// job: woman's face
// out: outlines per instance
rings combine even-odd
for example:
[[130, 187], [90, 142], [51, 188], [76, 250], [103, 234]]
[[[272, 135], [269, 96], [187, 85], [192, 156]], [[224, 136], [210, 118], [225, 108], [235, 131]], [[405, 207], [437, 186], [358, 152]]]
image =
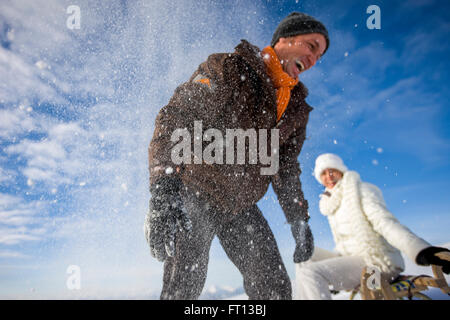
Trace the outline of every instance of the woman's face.
[[326, 168], [321, 174], [321, 179], [322, 183], [326, 188], [331, 189], [342, 179], [343, 175], [343, 173], [338, 170], [330, 168]]

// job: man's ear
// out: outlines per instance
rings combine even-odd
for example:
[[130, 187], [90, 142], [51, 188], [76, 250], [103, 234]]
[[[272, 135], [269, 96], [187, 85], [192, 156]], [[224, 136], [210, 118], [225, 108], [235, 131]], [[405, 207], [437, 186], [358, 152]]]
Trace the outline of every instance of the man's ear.
[[289, 42], [289, 39], [284, 37], [280, 37], [277, 43], [283, 43], [281, 44]]
[[273, 48], [275, 49], [275, 51], [281, 47], [279, 46], [283, 46], [288, 43], [288, 38], [282, 37], [281, 36]]

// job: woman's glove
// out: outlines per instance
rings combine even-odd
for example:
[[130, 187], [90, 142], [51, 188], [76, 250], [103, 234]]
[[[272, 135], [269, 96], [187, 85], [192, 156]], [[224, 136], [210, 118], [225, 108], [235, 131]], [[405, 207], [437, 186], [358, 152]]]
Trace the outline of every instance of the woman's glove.
[[443, 273], [449, 274], [450, 272], [450, 262], [446, 260], [442, 259], [435, 255], [436, 253], [443, 252], [450, 252], [448, 249], [439, 247], [433, 247], [433, 246], [424, 249], [420, 251], [416, 258], [416, 263], [420, 265], [431, 265], [431, 264], [444, 267], [442, 269]]
[[291, 230], [296, 243], [296, 246], [293, 258], [294, 263], [298, 263], [306, 261], [310, 259], [313, 253], [314, 249], [314, 243], [313, 236], [311, 230], [307, 221], [299, 219], [291, 223]]
[[192, 224], [184, 208], [180, 193], [182, 183], [179, 178], [169, 177], [164, 177], [150, 187], [151, 197], [149, 205], [149, 211], [146, 217], [144, 227], [145, 235], [150, 247], [151, 255], [159, 261], [164, 261], [168, 256], [172, 258], [175, 254], [175, 241], [177, 232], [182, 231], [188, 232], [192, 229]]

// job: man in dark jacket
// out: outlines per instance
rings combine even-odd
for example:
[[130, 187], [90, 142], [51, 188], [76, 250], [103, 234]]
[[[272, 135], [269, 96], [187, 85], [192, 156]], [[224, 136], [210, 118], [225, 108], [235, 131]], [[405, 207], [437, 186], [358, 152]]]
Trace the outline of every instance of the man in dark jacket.
[[283, 19], [273, 35], [271, 45], [261, 50], [244, 40], [236, 48], [234, 53], [213, 54], [200, 65], [189, 81], [179, 86], [168, 104], [161, 109], [156, 119], [154, 133], [149, 149], [150, 190], [151, 194], [150, 207], [145, 223], [145, 234], [153, 256], [164, 263], [163, 287], [160, 299], [197, 299], [201, 293], [206, 277], [210, 245], [216, 234], [228, 256], [243, 275], [245, 290], [250, 299], [291, 299], [291, 284], [271, 230], [256, 204], [263, 197], [271, 182], [296, 242], [294, 262], [298, 263], [309, 259], [313, 251], [313, 239], [308, 223], [308, 204], [304, 197], [299, 177], [301, 172], [297, 160], [305, 138], [309, 113], [312, 109], [305, 101], [307, 90], [297, 78], [300, 73], [312, 67], [329, 47], [328, 33], [323, 24], [308, 15], [295, 12]]

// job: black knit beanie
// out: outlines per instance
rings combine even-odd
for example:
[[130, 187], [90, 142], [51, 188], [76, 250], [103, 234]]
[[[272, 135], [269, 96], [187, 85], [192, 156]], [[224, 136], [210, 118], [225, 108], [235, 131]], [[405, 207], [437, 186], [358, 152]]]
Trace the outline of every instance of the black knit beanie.
[[324, 25], [319, 21], [312, 17], [306, 14], [297, 12], [293, 12], [282, 20], [275, 31], [271, 42], [271, 46], [274, 47], [275, 45], [281, 37], [290, 37], [303, 34], [318, 33], [322, 34], [326, 40], [326, 48], [324, 52], [325, 53], [329, 46], [329, 39], [328, 32]]

